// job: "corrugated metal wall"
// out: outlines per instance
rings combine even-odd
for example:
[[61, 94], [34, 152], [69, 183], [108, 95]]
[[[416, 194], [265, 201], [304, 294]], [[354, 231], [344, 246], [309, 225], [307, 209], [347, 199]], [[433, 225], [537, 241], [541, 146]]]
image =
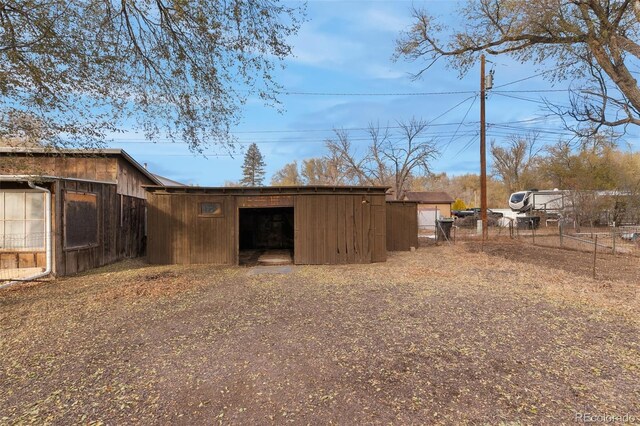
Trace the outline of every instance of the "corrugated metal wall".
[[386, 247], [388, 251], [408, 251], [412, 247], [418, 247], [418, 229], [417, 206], [416, 202], [386, 202]]

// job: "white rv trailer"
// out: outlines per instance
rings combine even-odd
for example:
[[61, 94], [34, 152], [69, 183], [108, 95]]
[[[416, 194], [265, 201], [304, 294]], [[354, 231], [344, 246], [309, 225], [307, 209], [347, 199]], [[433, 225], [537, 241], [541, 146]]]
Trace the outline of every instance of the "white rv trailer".
[[524, 213], [534, 211], [538, 211], [557, 214], [565, 210], [570, 204], [569, 191], [555, 189], [553, 190], [531, 190], [515, 192], [510, 195], [509, 202], [509, 206], [513, 212]]

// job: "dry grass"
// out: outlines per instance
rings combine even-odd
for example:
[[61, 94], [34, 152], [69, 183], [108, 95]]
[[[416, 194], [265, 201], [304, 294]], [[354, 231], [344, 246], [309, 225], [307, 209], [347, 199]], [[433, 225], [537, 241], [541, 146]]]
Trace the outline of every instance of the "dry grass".
[[[0, 348], [4, 360], [0, 369], [0, 423], [180, 423], [184, 424], [219, 423], [470, 423], [553, 424], [573, 422], [576, 412], [640, 415], [640, 302], [638, 294], [640, 267], [617, 280], [591, 280], [560, 263], [544, 262], [532, 266], [528, 256], [510, 257], [488, 245], [484, 253], [470, 243], [424, 248], [415, 253], [393, 253], [385, 264], [296, 267], [290, 275], [249, 275], [246, 268], [149, 266], [137, 261], [124, 262], [76, 277], [0, 291]], [[506, 249], [517, 252], [522, 248], [514, 244]]]

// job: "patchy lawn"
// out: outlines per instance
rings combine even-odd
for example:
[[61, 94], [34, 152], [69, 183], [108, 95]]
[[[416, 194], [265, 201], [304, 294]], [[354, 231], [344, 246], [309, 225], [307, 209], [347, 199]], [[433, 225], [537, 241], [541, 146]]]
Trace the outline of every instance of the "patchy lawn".
[[295, 267], [289, 275], [249, 274], [248, 268], [148, 266], [138, 261], [124, 262], [76, 277], [0, 290], [0, 423], [171, 423], [186, 424], [239, 423], [487, 423], [514, 422], [544, 424], [573, 423], [576, 412], [640, 416], [640, 299], [638, 295], [639, 259], [625, 259], [637, 272], [624, 279], [595, 281], [564, 266], [546, 260], [541, 267], [516, 256], [520, 246], [510, 246], [513, 252], [495, 249], [480, 252], [471, 243], [424, 248], [415, 253], [392, 253], [387, 264]]

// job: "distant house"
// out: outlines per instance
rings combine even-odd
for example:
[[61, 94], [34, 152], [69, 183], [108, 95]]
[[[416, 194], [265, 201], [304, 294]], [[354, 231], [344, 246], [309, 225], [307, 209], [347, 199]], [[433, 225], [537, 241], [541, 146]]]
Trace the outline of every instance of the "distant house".
[[425, 191], [421, 192], [406, 192], [404, 196], [405, 201], [417, 202], [418, 224], [419, 228], [422, 232], [435, 231], [436, 220], [442, 217], [451, 217], [451, 205], [454, 203], [455, 199], [445, 192], [440, 192]]
[[425, 192], [406, 192], [404, 198], [407, 201], [413, 201], [418, 203], [418, 210], [438, 210], [440, 217], [451, 217], [451, 205], [455, 202], [454, 198], [445, 192], [423, 191]]
[[71, 274], [107, 264], [124, 258], [144, 255], [146, 241], [146, 193], [143, 187], [147, 185], [163, 185], [161, 178], [149, 172], [122, 149], [53, 151], [40, 148], [5, 148], [0, 148], [0, 279], [24, 278], [51, 274], [59, 276]]

